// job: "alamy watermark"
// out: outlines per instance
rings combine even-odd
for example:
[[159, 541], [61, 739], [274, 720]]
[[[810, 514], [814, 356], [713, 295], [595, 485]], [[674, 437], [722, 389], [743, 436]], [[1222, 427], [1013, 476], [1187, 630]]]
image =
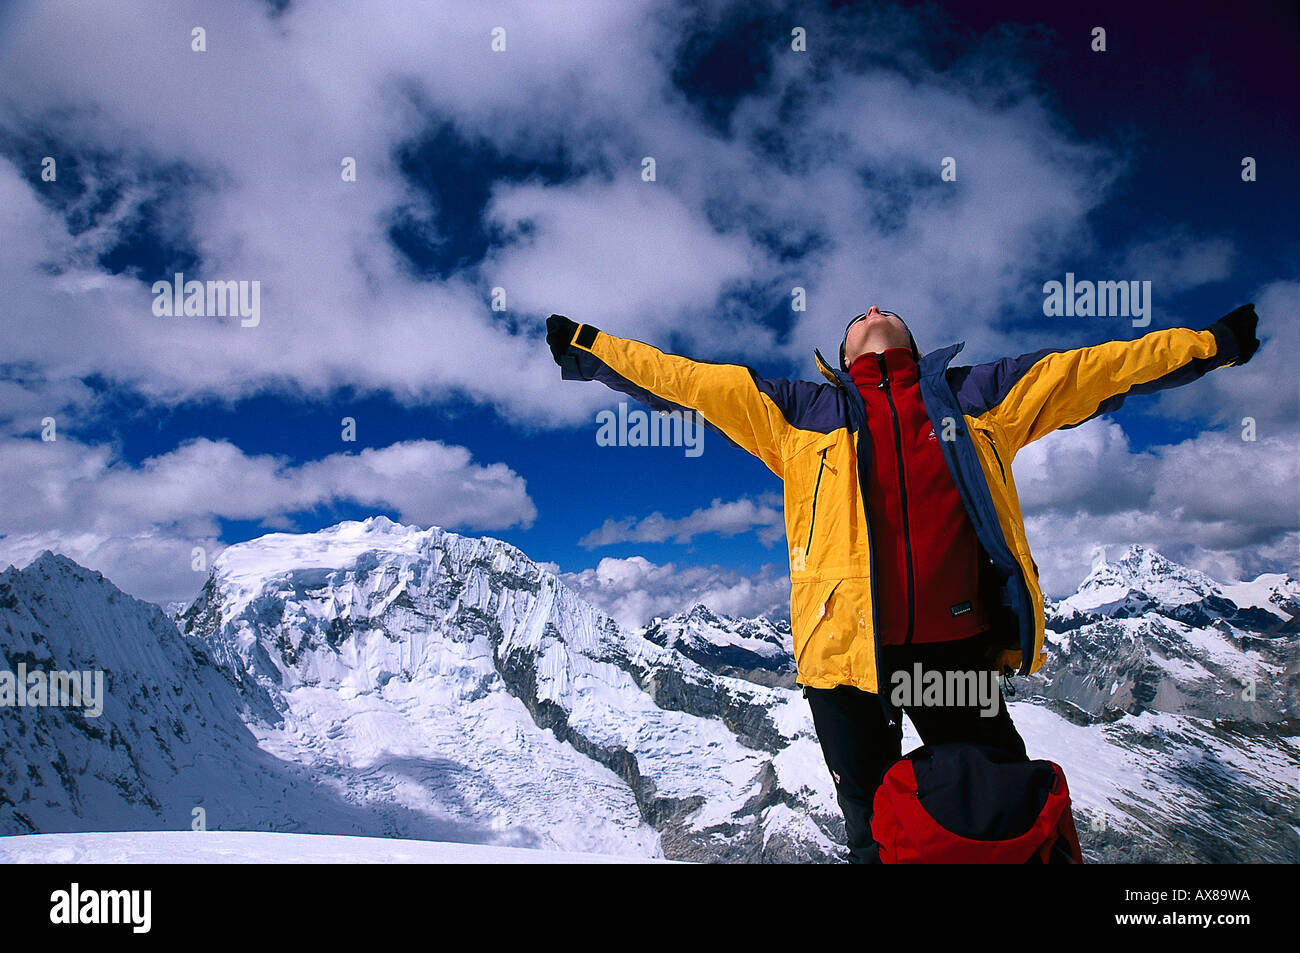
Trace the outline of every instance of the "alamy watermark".
[[49, 917], [51, 923], [57, 925], [127, 925], [137, 934], [150, 932], [152, 891], [148, 889], [95, 890], [82, 888], [78, 882], [73, 882], [67, 890], [55, 890], [50, 896], [51, 907]]
[[1076, 281], [1073, 272], [1067, 272], [1064, 283], [1054, 280], [1046, 282], [1042, 288], [1044, 295], [1043, 314], [1050, 317], [1068, 316], [1093, 317], [1132, 317], [1133, 327], [1147, 327], [1151, 320], [1151, 281]]
[[595, 415], [598, 426], [596, 440], [597, 446], [668, 447], [684, 447], [687, 458], [701, 456], [704, 431], [703, 419], [692, 410], [652, 411], [635, 408], [629, 409], [626, 402], [619, 402], [617, 414], [611, 410], [602, 410]]
[[915, 662], [910, 670], [904, 669], [895, 670], [890, 677], [891, 690], [890, 701], [895, 707], [904, 708], [929, 707], [971, 707], [979, 709], [981, 717], [995, 717], [998, 713], [1002, 697], [998, 682], [998, 674], [992, 670], [925, 670], [920, 662]]
[[185, 281], [183, 273], [177, 272], [172, 282], [160, 280], [152, 285], [154, 315], [162, 317], [181, 316], [217, 317], [240, 316], [242, 327], [256, 327], [260, 322], [260, 280], [211, 280], [204, 282], [196, 280]]
[[25, 662], [19, 662], [16, 671], [0, 670], [0, 707], [82, 707], [88, 717], [99, 717], [103, 710], [103, 671], [46, 671], [38, 669], [29, 671]]

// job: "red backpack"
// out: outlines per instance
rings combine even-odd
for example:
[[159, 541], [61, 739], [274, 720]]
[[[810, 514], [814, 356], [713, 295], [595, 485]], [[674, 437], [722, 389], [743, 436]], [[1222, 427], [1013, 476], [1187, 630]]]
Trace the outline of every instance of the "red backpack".
[[1049, 760], [1021, 761], [1001, 749], [973, 744], [947, 744], [918, 747], [887, 768], [874, 800], [872, 831], [883, 863], [1083, 863], [1072, 815], [1068, 789], [1062, 768]]

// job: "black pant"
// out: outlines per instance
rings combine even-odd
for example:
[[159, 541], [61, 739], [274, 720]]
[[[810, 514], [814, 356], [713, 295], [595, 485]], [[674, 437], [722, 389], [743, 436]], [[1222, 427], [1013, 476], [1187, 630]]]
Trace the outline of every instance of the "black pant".
[[[804, 688], [825, 759], [835, 781], [838, 801], [845, 817], [850, 863], [877, 863], [877, 848], [870, 829], [874, 797], [885, 769], [901, 756], [902, 724], [888, 725], [878, 696], [843, 684], [831, 689]], [[952, 742], [978, 743], [1003, 748], [1021, 758], [1026, 758], [1025, 744], [1013, 724], [999, 689], [997, 715], [985, 718], [977, 704], [959, 706], [909, 705], [903, 708], [926, 746]], [[979, 636], [950, 643], [914, 646], [884, 646], [883, 673], [899, 670], [909, 671], [919, 661], [925, 670], [954, 671], [992, 671], [984, 656], [987, 641]], [[888, 690], [892, 684], [887, 673], [881, 683]]]

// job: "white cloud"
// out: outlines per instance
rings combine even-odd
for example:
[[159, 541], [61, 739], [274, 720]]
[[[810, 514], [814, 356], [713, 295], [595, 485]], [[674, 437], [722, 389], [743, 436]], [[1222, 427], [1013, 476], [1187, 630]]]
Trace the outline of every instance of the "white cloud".
[[790, 579], [773, 564], [764, 565], [757, 574], [743, 573], [715, 566], [689, 566], [672, 563], [657, 564], [639, 556], [621, 559], [604, 557], [595, 568], [561, 575], [562, 580], [582, 596], [626, 626], [639, 627], [655, 617], [681, 613], [699, 601], [717, 612], [742, 617], [766, 615], [770, 618], [789, 618]]
[[1078, 509], [1098, 513], [1131, 508], [1146, 503], [1152, 492], [1152, 460], [1148, 454], [1132, 453], [1127, 435], [1118, 424], [1104, 417], [1097, 418], [1074, 429], [1057, 431], [1023, 448], [1015, 458], [1013, 468], [1021, 506], [1027, 512], [1050, 509], [1069, 512]]
[[[106, 276], [93, 262], [119, 235], [108, 223], [76, 236], [33, 198], [33, 171], [0, 164], [0, 233], [24, 238], [0, 274], [12, 304], [0, 320], [20, 359], [66, 376], [100, 371], [159, 400], [213, 393], [229, 397], [290, 383], [317, 395], [343, 383], [389, 391], [405, 402], [468, 397], [534, 426], [583, 421], [606, 398], [597, 387], [557, 386], [558, 372], [541, 342], [541, 322], [552, 309], [656, 344], [678, 331], [704, 359], [737, 356], [807, 368], [812, 344], [834, 347], [845, 316], [879, 300], [908, 316], [927, 345], [967, 336], [974, 352], [1004, 343], [988, 325], [1000, 299], [1054, 254], [1060, 238], [1076, 239], [1119, 165], [1113, 156], [1071, 140], [1019, 84], [1012, 105], [991, 106], [1014, 78], [1008, 66], [986, 76], [973, 66], [961, 85], [913, 60], [914, 77], [834, 68], [812, 81], [804, 57], [776, 55], [769, 91], [740, 105], [727, 138], [708, 129], [664, 80], [680, 25], [664, 3], [574, 3], [560, 17], [544, 5], [510, 3], [487, 9], [467, 1], [367, 11], [362, 29], [345, 3], [293, 4], [277, 19], [255, 4], [141, 3], [127, 7], [27, 5], [13, 14], [4, 49], [0, 125], [41, 129], [62, 146], [65, 164], [89, 148], [106, 149], [129, 186], [106, 221], [125, 220], [147, 200], [154, 225], [194, 237], [204, 276], [262, 281], [263, 322], [257, 329], [206, 319], [154, 318], [148, 289], [129, 278]], [[602, 170], [579, 183], [500, 185], [489, 212], [502, 225], [533, 221], [532, 238], [494, 251], [482, 268], [436, 283], [413, 278], [386, 238], [393, 211], [414, 204], [437, 226], [438, 216], [397, 172], [393, 151], [438, 120], [493, 143]], [[936, 171], [948, 153], [960, 158], [959, 185], [922, 194], [915, 207], [892, 216], [905, 230], [881, 232], [868, 212], [914, 194], [913, 186], [863, 187], [860, 169]], [[754, 316], [716, 307], [721, 290], [740, 287], [785, 303], [794, 284], [809, 288], [812, 304], [784, 349]], [[810, 110], [785, 130], [794, 156], [785, 164], [752, 145], [773, 123], [783, 96], [817, 83]], [[820, 234], [825, 249], [792, 266], [754, 242], [750, 227], [781, 235]], [[872, 43], [915, 43], [917, 25], [897, 12], [880, 18]], [[505, 286], [520, 334], [487, 309], [488, 288]], [[195, 185], [153, 180], [141, 171], [170, 163], [193, 170]], [[208, 53], [190, 52], [189, 29], [198, 22], [207, 27]], [[357, 157], [360, 181], [339, 182], [339, 159]], [[490, 52], [490, 29], [507, 27], [508, 52]], [[640, 182], [642, 156], [657, 158], [658, 182]], [[52, 260], [64, 271], [56, 280], [39, 265]], [[980, 314], [970, 327], [953, 319]]]
[[716, 497], [707, 507], [700, 507], [684, 517], [670, 518], [657, 511], [643, 518], [606, 519], [603, 524], [580, 539], [578, 544], [588, 549], [624, 542], [688, 543], [697, 535], [712, 533], [728, 537], [755, 530], [764, 545], [770, 546], [784, 536], [785, 530], [781, 494], [768, 492], [755, 499], [746, 498], [725, 502]]
[[[1028, 540], [1038, 565], [1044, 590], [1057, 597], [1070, 593], [1088, 573], [1094, 548], [1120, 549], [1138, 542], [1225, 579], [1223, 572], [1251, 575], [1294, 564], [1300, 538], [1300, 428], [1293, 427], [1283, 434], [1243, 442], [1238, 431], [1207, 432], [1179, 444], [1153, 447], [1142, 453], [1129, 453], [1127, 439], [1117, 424], [1099, 418], [1072, 430], [1058, 431], [1024, 448], [1012, 464], [1026, 520]], [[1233, 373], [1232, 367], [1214, 373]]]
[[220, 520], [256, 520], [269, 529], [289, 529], [294, 512], [344, 502], [397, 511], [400, 520], [413, 524], [486, 530], [531, 525], [537, 513], [521, 478], [502, 463], [479, 465], [465, 448], [432, 441], [415, 441], [352, 453], [339, 453], [297, 465], [269, 455], [249, 456], [229, 443], [199, 439], [135, 466], [123, 463], [108, 446], [84, 446], [66, 438], [47, 443], [37, 440], [0, 440], [0, 484], [7, 488], [0, 502], [0, 562], [23, 565], [46, 547], [104, 573], [126, 591], [160, 602], [192, 597], [196, 587], [190, 565], [192, 547], [203, 546], [210, 559], [220, 548]]
[[1081, 513], [1067, 515], [1051, 512], [1026, 517], [1026, 527], [1029, 543], [1039, 568], [1044, 592], [1057, 599], [1072, 593], [1090, 572], [1093, 557], [1098, 547], [1111, 559], [1135, 542], [1154, 549], [1173, 560], [1201, 570], [1222, 581], [1251, 579], [1263, 572], [1277, 572], [1281, 566], [1294, 573], [1296, 553], [1300, 551], [1300, 530], [1280, 528], [1267, 540], [1251, 545], [1240, 545], [1240, 532], [1229, 532], [1233, 545], [1224, 547], [1199, 544], [1197, 538], [1213, 539], [1223, 527], [1171, 518], [1168, 513], [1131, 510], [1098, 516]]
[[1188, 228], [1176, 228], [1170, 232], [1134, 245], [1127, 250], [1123, 266], [1114, 275], [1105, 276], [1110, 280], [1152, 281], [1152, 296], [1158, 299], [1175, 295], [1203, 285], [1224, 280], [1230, 276], [1236, 253], [1234, 244], [1227, 238], [1196, 238]]

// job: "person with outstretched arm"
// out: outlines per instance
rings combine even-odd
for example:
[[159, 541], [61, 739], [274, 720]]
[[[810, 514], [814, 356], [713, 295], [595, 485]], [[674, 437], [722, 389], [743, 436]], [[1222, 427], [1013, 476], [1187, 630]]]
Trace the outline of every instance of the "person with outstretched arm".
[[[797, 684], [802, 686], [845, 819], [849, 862], [875, 862], [877, 846], [871, 836], [872, 802], [883, 771], [901, 756], [901, 715], [906, 712], [925, 745], [962, 742], [990, 745], [1027, 758], [996, 681], [997, 675], [1031, 674], [1044, 663], [1044, 604], [1010, 466], [1021, 448], [1054, 430], [1070, 428], [1119, 407], [1126, 397], [1189, 383], [1216, 368], [1247, 363], [1259, 346], [1254, 304], [1244, 304], [1202, 330], [1175, 328], [1071, 350], [1049, 348], [974, 366], [951, 366], [963, 342], [922, 355], [901, 316], [872, 307], [847, 323], [836, 369], [814, 348], [823, 383], [763, 378], [746, 365], [693, 360], [553, 314], [548, 320], [548, 344], [565, 380], [596, 380], [656, 410], [694, 412], [709, 429], [761, 459], [782, 481], [791, 584], [790, 611]], [[932, 696], [897, 691], [915, 671], [986, 675], [995, 698]]]

